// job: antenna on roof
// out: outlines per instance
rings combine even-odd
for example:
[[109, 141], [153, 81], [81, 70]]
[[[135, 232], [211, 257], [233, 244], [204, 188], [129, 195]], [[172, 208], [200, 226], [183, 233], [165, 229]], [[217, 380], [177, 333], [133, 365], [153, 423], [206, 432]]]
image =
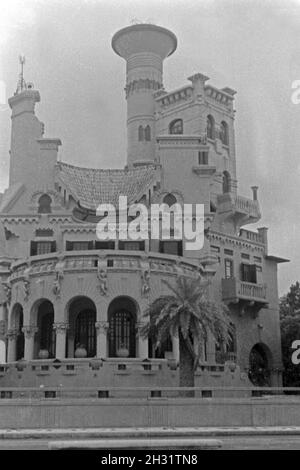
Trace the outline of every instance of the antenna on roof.
[[21, 66], [21, 70], [19, 76], [16, 92], [16, 94], [20, 93], [21, 92], [25, 89], [27, 88], [26, 85], [26, 83], [24, 79], [24, 72], [25, 56], [21, 56], [20, 54], [19, 58], [19, 62]]

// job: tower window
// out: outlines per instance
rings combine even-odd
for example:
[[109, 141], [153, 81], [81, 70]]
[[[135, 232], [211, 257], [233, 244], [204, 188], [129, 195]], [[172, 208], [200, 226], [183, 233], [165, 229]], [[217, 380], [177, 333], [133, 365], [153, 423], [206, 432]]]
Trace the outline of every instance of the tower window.
[[144, 139], [144, 130], [142, 126], [140, 125], [138, 129], [138, 139], [139, 141], [143, 141]]
[[231, 191], [231, 178], [229, 172], [225, 171], [223, 173], [223, 193], [227, 193]]
[[177, 119], [173, 121], [172, 121], [169, 126], [169, 134], [174, 134], [172, 135], [179, 134], [183, 134], [183, 123], [182, 119]]
[[207, 118], [207, 137], [210, 139], [215, 139], [215, 125], [214, 118], [210, 115], [208, 115]]
[[227, 123], [223, 121], [222, 120], [220, 127], [220, 139], [224, 145], [228, 145], [229, 144], [228, 127]]
[[149, 125], [148, 124], [145, 128], [144, 132], [145, 138], [146, 141], [150, 141], [151, 139], [151, 129]]
[[51, 205], [52, 201], [50, 197], [46, 194], [44, 194], [39, 198], [38, 205], [38, 213], [44, 214], [49, 213], [51, 213]]
[[198, 154], [198, 161], [199, 165], [207, 165], [208, 163], [208, 152], [206, 151], [199, 151]]

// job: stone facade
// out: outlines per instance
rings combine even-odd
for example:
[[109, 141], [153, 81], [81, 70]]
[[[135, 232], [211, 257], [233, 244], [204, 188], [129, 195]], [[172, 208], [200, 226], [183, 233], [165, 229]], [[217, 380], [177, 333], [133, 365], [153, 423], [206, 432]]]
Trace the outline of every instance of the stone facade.
[[[256, 187], [252, 187], [252, 199], [238, 195], [237, 184], [234, 128], [234, 90], [227, 87], [220, 90], [208, 84], [208, 77], [199, 73], [189, 78], [189, 82], [179, 89], [168, 92], [163, 88], [163, 60], [176, 49], [177, 41], [173, 33], [157, 26], [144, 24], [131, 26], [116, 33], [112, 41], [113, 48], [127, 63], [126, 85], [128, 144], [127, 166], [121, 170], [100, 170], [76, 167], [56, 160], [60, 140], [44, 137], [44, 127], [35, 114], [35, 105], [40, 99], [39, 93], [30, 86], [18, 91], [9, 101], [12, 112], [12, 131], [9, 187], [3, 195], [0, 208], [0, 321], [1, 347], [6, 349], [6, 362], [38, 360], [47, 357], [61, 360], [84, 357], [111, 358], [120, 355], [120, 349], [125, 348], [129, 357], [141, 360], [158, 357], [178, 361], [178, 341], [175, 337], [159, 352], [139, 334], [144, 320], [143, 313], [149, 302], [168, 292], [164, 279], [174, 283], [179, 274], [190, 277], [207, 276], [211, 278], [210, 296], [216, 301], [228, 303], [235, 328], [231, 354], [242, 369], [248, 372], [251, 351], [259, 356], [268, 372], [268, 384], [280, 384], [281, 365], [277, 278], [277, 264], [286, 260], [268, 255], [267, 228], [250, 231], [242, 227], [258, 221], [261, 217]], [[128, 202], [159, 203], [172, 199], [179, 203], [205, 204], [205, 246], [200, 251], [187, 251], [183, 243], [147, 240], [143, 243], [114, 240], [104, 243], [97, 241], [95, 226], [97, 205], [103, 202], [114, 203], [119, 195], [127, 195]], [[226, 351], [219, 350], [212, 338], [208, 338], [201, 362], [206, 365], [224, 361]]]

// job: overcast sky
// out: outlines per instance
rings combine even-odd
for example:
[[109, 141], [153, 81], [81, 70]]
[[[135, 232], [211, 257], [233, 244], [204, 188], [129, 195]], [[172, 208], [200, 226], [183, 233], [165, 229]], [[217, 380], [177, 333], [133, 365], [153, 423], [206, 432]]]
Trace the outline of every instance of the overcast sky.
[[133, 20], [154, 23], [171, 29], [178, 38], [178, 50], [164, 62], [164, 84], [167, 91], [188, 83], [186, 78], [196, 72], [201, 72], [210, 77], [210, 83], [218, 87], [229, 86], [237, 91], [235, 103], [237, 164], [240, 194], [251, 197], [250, 186], [257, 183], [263, 216], [258, 226], [269, 226], [269, 253], [292, 259], [290, 263], [279, 266], [279, 289], [281, 294], [287, 291], [290, 284], [300, 278], [300, 251], [299, 247], [300, 213], [300, 106], [292, 103], [292, 83], [300, 78], [300, 1], [231, 0], [59, 0], [0, 0], [0, 193], [7, 187], [8, 179], [10, 136], [10, 110], [4, 103], [3, 82], [6, 88], [6, 100], [15, 91], [19, 70], [18, 55], [26, 55], [25, 80], [33, 82], [41, 95], [41, 102], [36, 106], [37, 115], [45, 124], [45, 137], [61, 137], [60, 159], [72, 164], [107, 168], [124, 166], [126, 157], [126, 103], [124, 94], [125, 78], [125, 62], [111, 50], [111, 38], [118, 29], [131, 24]]

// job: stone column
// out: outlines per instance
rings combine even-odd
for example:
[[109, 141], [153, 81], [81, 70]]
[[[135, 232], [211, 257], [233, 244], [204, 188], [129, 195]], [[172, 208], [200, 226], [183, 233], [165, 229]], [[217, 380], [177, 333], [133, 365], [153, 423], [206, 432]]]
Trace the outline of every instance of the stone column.
[[139, 358], [144, 359], [148, 358], [148, 338], [143, 338], [141, 335], [141, 331], [145, 324], [145, 322], [140, 322], [137, 324], [138, 342], [138, 348]]
[[172, 336], [171, 340], [172, 340], [173, 358], [176, 362], [177, 363], [179, 363], [180, 356], [179, 353], [179, 340], [178, 336]]
[[17, 330], [15, 329], [10, 329], [7, 331], [8, 345], [8, 349], [7, 362], [12, 362], [16, 361], [16, 355], [17, 335]]
[[97, 321], [95, 324], [97, 334], [96, 345], [96, 354], [98, 358], [105, 358], [108, 356], [107, 351], [107, 336], [109, 324], [107, 321]]
[[31, 325], [27, 325], [22, 328], [22, 333], [23, 331], [25, 339], [24, 358], [25, 360], [29, 361], [33, 359], [34, 349], [34, 337], [38, 329], [36, 326]]
[[66, 351], [66, 336], [67, 330], [69, 326], [67, 323], [54, 323], [53, 326], [54, 331], [55, 329], [56, 335], [56, 342], [55, 357], [58, 359], [65, 359], [66, 355], [65, 353]]

